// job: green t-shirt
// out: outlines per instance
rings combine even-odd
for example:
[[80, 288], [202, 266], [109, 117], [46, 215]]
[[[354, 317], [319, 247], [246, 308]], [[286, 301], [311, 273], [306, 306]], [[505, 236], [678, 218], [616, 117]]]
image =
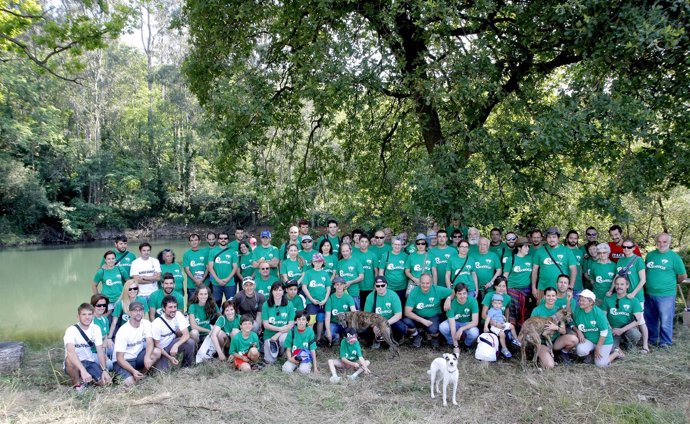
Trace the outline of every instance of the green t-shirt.
[[[555, 303], [555, 307], [558, 309], [567, 309], [567, 298], [565, 295], [562, 297], [557, 297]], [[575, 298], [571, 298], [571, 311], [573, 311], [577, 305]], [[542, 298], [540, 305], [541, 304], [545, 304], [545, 299]]]
[[305, 274], [305, 277], [303, 281], [302, 286], [307, 288], [311, 297], [319, 301], [323, 301], [326, 297], [327, 290], [331, 285], [330, 273], [323, 269], [317, 271], [313, 269], [309, 269]]
[[502, 270], [509, 273], [508, 278], [508, 288], [520, 289], [530, 287], [531, 285], [531, 281], [532, 265], [531, 256], [527, 255], [523, 257], [517, 255], [508, 256]]
[[[288, 248], [291, 243], [292, 242], [285, 242], [280, 246], [279, 251], [279, 258], [281, 261], [288, 258], [287, 252]], [[295, 244], [298, 250], [298, 252], [302, 250], [302, 249], [300, 241], [297, 241]]]
[[314, 254], [319, 253], [314, 249], [313, 249], [308, 252], [303, 250], [299, 252], [299, 256], [303, 258], [305, 262], [305, 268], [310, 268]]
[[342, 338], [340, 346], [340, 359], [346, 359], [353, 362], [357, 362], [362, 356], [361, 346], [358, 340], [351, 345], [346, 338]]
[[301, 294], [297, 294], [293, 299], [288, 298], [289, 303], [293, 308], [294, 311], [302, 311], [306, 309], [306, 306], [307, 302], [305, 297]]
[[324, 269], [330, 272], [336, 271], [335, 270], [337, 266], [338, 260], [338, 259], [337, 255], [331, 254], [332, 255], [328, 255], [324, 256]]
[[380, 247], [371, 244], [368, 250], [375, 254], [377, 256], [378, 260], [379, 261], [380, 261], [382, 256], [383, 256], [387, 253], [392, 252], [392, 248], [391, 245], [387, 244], [384, 243], [384, 245]]
[[407, 279], [404, 273], [406, 260], [408, 255], [402, 251], [395, 255], [392, 251], [381, 254], [379, 268], [385, 270], [385, 274], [388, 284], [388, 289], [393, 291], [407, 289]]
[[221, 330], [227, 334], [231, 333], [233, 329], [240, 329], [240, 317], [236, 314], [233, 320], [228, 320], [223, 314], [218, 318], [214, 326], [218, 326]]
[[447, 297], [451, 295], [452, 290], [443, 286], [433, 285], [429, 288], [428, 293], [423, 293], [421, 287], [417, 286], [411, 291], [406, 301], [406, 307], [411, 307], [413, 312], [421, 317], [428, 318], [442, 314], [442, 303]]
[[263, 279], [260, 274], [257, 273], [255, 280], [256, 286], [256, 291], [267, 297], [270, 293], [270, 289], [273, 283], [278, 281], [277, 277], [271, 276], [269, 273], [269, 278], [266, 280]]
[[379, 266], [378, 259], [375, 253], [370, 250], [364, 253], [357, 249], [353, 249], [353, 257], [359, 261], [362, 267], [364, 275], [364, 280], [360, 284], [360, 290], [371, 291], [374, 289], [375, 273], [375, 269]]
[[[634, 258], [634, 262], [628, 270], [626, 275], [630, 283], [628, 289], [628, 293], [630, 293], [636, 289], [640, 282], [640, 278], [639, 273], [641, 270], [645, 270], [645, 264], [643, 259], [634, 254], [630, 257], [623, 257], [619, 259], [616, 265], [616, 273], [621, 272]], [[644, 294], [645, 290], [644, 287], [636, 294], [635, 298], [640, 302], [644, 302]]]
[[[197, 325], [208, 330], [211, 330], [211, 325], [210, 321], [212, 317], [208, 317], [206, 314], [205, 308], [197, 303], [189, 305], [188, 314], [191, 315], [193, 314]], [[216, 305], [215, 309], [216, 313], [219, 313], [219, 309]], [[210, 299], [206, 302], [211, 302], [214, 300]]]
[[[257, 262], [262, 260], [269, 261], [269, 262], [274, 259], [279, 259], [280, 255], [278, 250], [275, 246], [271, 245], [265, 247], [262, 245], [258, 245], [252, 252], [252, 261]], [[270, 275], [278, 279], [279, 277], [277, 268], [271, 268]]]
[[[482, 301], [482, 305], [485, 306], [490, 309], [492, 307], [491, 303], [493, 294], [496, 292], [492, 291], [485, 295]], [[506, 293], [505, 293], [501, 296], [503, 296], [503, 303], [501, 309], [505, 314], [506, 307], [507, 308], [508, 308], [510, 304], [511, 300], [511, 297]]]
[[241, 242], [236, 239], [228, 243], [228, 248], [237, 256], [239, 256], [239, 251], [240, 243]]
[[468, 323], [472, 321], [472, 314], [479, 313], [479, 309], [477, 301], [474, 297], [468, 297], [464, 304], [460, 304], [455, 297], [451, 302], [451, 307], [446, 313], [447, 318], [453, 319], [457, 322], [462, 323]]
[[601, 299], [602, 301], [611, 287], [614, 278], [616, 273], [616, 263], [612, 262], [605, 263], [593, 262], [590, 267], [589, 274], [593, 284], [593, 291], [597, 299]]
[[593, 306], [590, 312], [586, 312], [582, 309], [578, 307], [573, 311], [573, 320], [578, 329], [583, 333], [585, 338], [596, 345], [602, 331], [607, 331], [603, 345], [613, 344], [612, 330], [604, 313], [599, 307]]
[[[163, 289], [158, 289], [151, 294], [149, 298], [149, 308], [144, 309], [148, 312], [151, 307], [155, 310], [155, 317], [161, 316], [163, 312], [162, 309], [162, 303], [163, 299], [166, 295]], [[184, 309], [184, 297], [179, 293], [173, 290], [172, 294], [178, 302], [178, 310], [183, 311]]]
[[180, 293], [184, 293], [184, 272], [181, 266], [177, 263], [168, 264], [160, 263], [161, 271], [161, 277], [160, 282], [162, 285], [163, 277], [166, 273], [172, 273], [175, 283], [174, 291]]
[[543, 290], [549, 287], [557, 287], [557, 277], [561, 274], [570, 275], [570, 266], [576, 266], [575, 258], [571, 250], [562, 245], [552, 248], [546, 245], [535, 252], [532, 258], [533, 266], [539, 266], [539, 276], [537, 286], [537, 290]]
[[[352, 257], [348, 259], [341, 259], [338, 263], [336, 268], [337, 274], [341, 277], [347, 282], [355, 279], [364, 272], [361, 263], [356, 259]], [[359, 296], [360, 290], [360, 284], [356, 283], [351, 285], [347, 290], [350, 295], [354, 297]]]
[[239, 266], [242, 278], [247, 277], [254, 277], [255, 273], [255, 269], [252, 265], [252, 258], [250, 253], [246, 255], [242, 255], [238, 257], [238, 262], [239, 260], [238, 266]]
[[[113, 316], [120, 318], [120, 324], [125, 324], [123, 323], [128, 322], [129, 318], [128, 311], [124, 311], [123, 308], [122, 301], [118, 300], [115, 304], [113, 312]], [[144, 297], [138, 296], [133, 300], [142, 303], [144, 307], [144, 311], [148, 312], [149, 310], [148, 303]]]
[[432, 266], [436, 268], [437, 276], [437, 284], [445, 286], [445, 275], [449, 261], [452, 257], [457, 256], [457, 249], [451, 246], [447, 246], [442, 249], [438, 247], [435, 247], [430, 250], [430, 255], [432, 258]]
[[677, 275], [688, 274], [682, 260], [678, 254], [670, 250], [666, 252], [661, 253], [656, 250], [648, 254], [646, 260], [646, 278], [645, 293], [651, 296], [676, 296]]
[[447, 270], [450, 271], [451, 288], [454, 288], [457, 284], [462, 283], [466, 284], [469, 292], [477, 290], [472, 275], [474, 271], [474, 262], [473, 257], [469, 255], [462, 259], [458, 254], [450, 259]]
[[287, 334], [284, 345], [290, 352], [294, 352], [297, 349], [316, 350], [316, 338], [313, 329], [307, 326], [303, 331], [298, 330], [296, 324]]
[[[233, 267], [237, 265], [237, 256], [232, 250], [228, 248], [223, 249], [219, 246], [217, 246], [210, 251], [208, 259], [208, 263], [212, 263], [213, 270], [220, 279], [225, 279], [231, 274]], [[234, 286], [236, 281], [232, 277], [226, 284], [226, 286]], [[215, 279], [211, 284], [217, 285]]]
[[[549, 309], [542, 300], [541, 304], [534, 308], [531, 314], [531, 317], [542, 317], [546, 318], [555, 317], [557, 313], [560, 308], [555, 304], [553, 308]], [[556, 332], [551, 336], [551, 340], [554, 341], [560, 336], [561, 336], [560, 332]]]
[[501, 262], [502, 264], [502, 258], [506, 256], [506, 255], [510, 255], [512, 254], [512, 250], [508, 247], [506, 243], [502, 242], [499, 243], [499, 244], [495, 246], [491, 244], [489, 244], [489, 252], [495, 253]]
[[[205, 273], [207, 268], [208, 248], [199, 248], [196, 252], [190, 249], [185, 252], [183, 256], [183, 268], [189, 268], [190, 272], [198, 278], [201, 278]], [[189, 277], [187, 283], [188, 288], [192, 288], [195, 287], [194, 283]], [[204, 282], [208, 285], [209, 282], [208, 275]]]
[[405, 264], [405, 268], [416, 278], [420, 278], [423, 273], [431, 274], [432, 261], [433, 259], [431, 253], [425, 253], [421, 254], [415, 251], [407, 257]]
[[105, 316], [97, 317], [94, 314], [93, 323], [95, 324], [100, 328], [102, 336], [104, 339], [109, 335], [110, 327], [110, 322], [109, 318]]
[[332, 317], [330, 322], [337, 322], [335, 318], [338, 314], [351, 311], [351, 307], [355, 306], [354, 300], [350, 294], [344, 293], [339, 299], [335, 293], [328, 298], [325, 306], [325, 310], [327, 313], [330, 312]]
[[[583, 259], [585, 254], [585, 250], [583, 246], [572, 248], [566, 246], [572, 252], [575, 259], [576, 271], [576, 277], [574, 287], [574, 292], [579, 292], [583, 290], [583, 284], [582, 275], [583, 271], [582, 267]], [[569, 275], [569, 271], [568, 273], [565, 275]]]
[[624, 297], [618, 300], [616, 292], [605, 298], [603, 307], [607, 314], [608, 320], [612, 328], [621, 328], [627, 325], [635, 319], [634, 314], [642, 312], [642, 307], [640, 303], [636, 298], [630, 299]]
[[93, 278], [93, 281], [96, 285], [101, 284], [101, 293], [108, 298], [110, 303], [115, 303], [119, 299], [123, 289], [123, 281], [126, 281], [128, 271], [122, 270], [118, 265], [109, 270], [101, 268], [97, 270]]
[[393, 291], [387, 289], [385, 295], [381, 296], [376, 293], [373, 293], [368, 296], [364, 307], [364, 311], [369, 312], [373, 312], [388, 320], [396, 314], [398, 313], [402, 313], [402, 306], [399, 296]]
[[[283, 327], [294, 321], [295, 317], [295, 309], [293, 305], [289, 304], [286, 306], [278, 306], [280, 305], [269, 306], [269, 302], [265, 301], [262, 306], [262, 320], [266, 321], [270, 324], [277, 327]], [[276, 332], [265, 328], [264, 333], [264, 340], [271, 337], [276, 334]]]
[[[116, 256], [116, 260], [115, 267], [119, 266], [125, 274], [125, 280], [129, 279], [130, 275], [130, 270], [132, 262], [136, 259], [136, 255], [133, 253], [127, 250], [125, 252], [121, 252], [114, 250]], [[101, 258], [101, 261], [99, 267], [103, 267], [105, 264], [105, 258]]]
[[479, 287], [484, 286], [492, 279], [496, 272], [496, 270], [500, 270], [502, 267], [500, 259], [494, 252], [488, 252], [485, 254], [478, 254], [472, 257], [474, 264], [473, 268], [477, 276]]
[[260, 344], [259, 339], [257, 334], [252, 331], [246, 339], [241, 333], [236, 334], [231, 340], [229, 351], [229, 355], [239, 354], [247, 356], [246, 355], [253, 345], [258, 349]]
[[304, 267], [300, 267], [298, 260], [292, 260], [288, 258], [281, 263], [280, 270], [280, 275], [287, 275], [287, 279], [289, 280], [293, 279], [298, 280], [300, 279], [304, 271]]

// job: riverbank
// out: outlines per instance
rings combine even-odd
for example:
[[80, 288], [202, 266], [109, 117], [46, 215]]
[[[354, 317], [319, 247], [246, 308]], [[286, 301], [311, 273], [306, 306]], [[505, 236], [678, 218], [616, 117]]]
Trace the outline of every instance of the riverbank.
[[230, 370], [228, 364], [216, 362], [149, 378], [131, 390], [122, 386], [89, 389], [79, 398], [69, 391], [66, 376], [60, 371], [64, 352], [61, 346], [30, 350], [21, 370], [0, 380], [0, 415], [4, 421], [19, 423], [59, 422], [100, 423], [157, 422], [161, 423], [221, 421], [267, 423], [299, 422], [340, 423], [534, 423], [687, 423], [690, 415], [690, 329], [680, 326], [674, 347], [662, 350], [656, 349], [646, 355], [633, 352], [604, 371], [589, 365], [560, 366], [549, 372], [540, 371], [530, 364], [524, 369], [517, 359], [489, 364], [476, 361], [470, 353], [462, 353], [459, 362], [460, 382], [457, 395], [460, 406], [442, 407], [440, 398], [430, 399], [427, 369], [433, 358], [441, 354], [424, 348], [417, 351], [403, 346], [399, 359], [391, 360], [387, 352], [364, 350], [364, 355], [372, 361], [372, 374], [355, 381], [344, 379], [337, 385], [329, 384], [326, 360], [337, 355], [333, 349], [318, 350], [320, 374], [307, 376], [283, 374], [276, 365], [258, 373], [243, 374]]

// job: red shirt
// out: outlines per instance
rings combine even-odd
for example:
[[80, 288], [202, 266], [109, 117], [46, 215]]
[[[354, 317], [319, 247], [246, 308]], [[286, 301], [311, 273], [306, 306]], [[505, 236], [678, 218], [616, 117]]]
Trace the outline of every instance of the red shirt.
[[[621, 258], [625, 256], [623, 250], [622, 245], [619, 245], [614, 242], [608, 242], [611, 251], [609, 256], [611, 261], [616, 262]], [[642, 257], [641, 253], [639, 249], [639, 246], [635, 245], [634, 252], [636, 255]]]

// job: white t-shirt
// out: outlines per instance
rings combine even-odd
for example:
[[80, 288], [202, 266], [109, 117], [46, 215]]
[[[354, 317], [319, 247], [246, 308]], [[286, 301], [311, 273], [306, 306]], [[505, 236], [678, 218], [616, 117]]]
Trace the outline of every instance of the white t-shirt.
[[[73, 344], [77, 355], [80, 361], [89, 361], [98, 363], [97, 353], [93, 352], [90, 346], [74, 325], [71, 325], [66, 331], [63, 340], [66, 349], [67, 344]], [[100, 328], [92, 322], [87, 330], [82, 329], [88, 338], [97, 346], [102, 346], [102, 336]], [[68, 354], [65, 351], [65, 356]]]
[[[143, 260], [140, 256], [132, 262], [130, 269], [130, 277], [134, 277], [136, 275], [143, 277], [150, 277], [157, 273], [161, 273], [161, 268], [158, 259], [151, 257], [147, 260]], [[139, 284], [139, 295], [144, 296], [149, 296], [158, 289], [158, 285], [154, 283], [155, 284]]]
[[[163, 315], [155, 319], [152, 324], [152, 335], [154, 340], [160, 341], [160, 346], [166, 348], [176, 337], [175, 332], [183, 328], [188, 328], [190, 324], [188, 320], [181, 311], [177, 311], [174, 320], [169, 320]], [[164, 318], [170, 327], [169, 329], [162, 320]], [[169, 331], [171, 327], [174, 332]]]
[[124, 352], [124, 359], [128, 360], [135, 359], [141, 351], [146, 348], [146, 339], [152, 336], [151, 331], [151, 322], [142, 319], [138, 328], [134, 328], [129, 321], [122, 326], [117, 332], [114, 345], [114, 352]]

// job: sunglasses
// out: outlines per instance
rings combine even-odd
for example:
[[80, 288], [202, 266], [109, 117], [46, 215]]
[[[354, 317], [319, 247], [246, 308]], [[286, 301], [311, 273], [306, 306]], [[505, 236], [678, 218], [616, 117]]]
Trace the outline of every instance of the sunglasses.
[[311, 243], [314, 241], [310, 240], [302, 240], [301, 243]]
[[372, 238], [377, 239], [384, 239], [385, 236], [375, 236]]
[[452, 236], [453, 239], [457, 239], [462, 238], [461, 236]]
[[625, 249], [632, 249], [635, 247], [632, 245], [623, 245], [622, 248]]
[[137, 291], [140, 289], [137, 287], [131, 287], [127, 290], [130, 291]]
[[597, 236], [597, 233], [586, 233], [587, 237], [588, 236], [594, 237]]
[[378, 288], [385, 288], [386, 286], [386, 284], [376, 284], [375, 287]]
[[426, 245], [426, 242], [422, 241], [418, 241], [420, 242], [416, 242], [416, 245]]
[[95, 307], [105, 307], [108, 305], [104, 303], [102, 304], [96, 304]]

